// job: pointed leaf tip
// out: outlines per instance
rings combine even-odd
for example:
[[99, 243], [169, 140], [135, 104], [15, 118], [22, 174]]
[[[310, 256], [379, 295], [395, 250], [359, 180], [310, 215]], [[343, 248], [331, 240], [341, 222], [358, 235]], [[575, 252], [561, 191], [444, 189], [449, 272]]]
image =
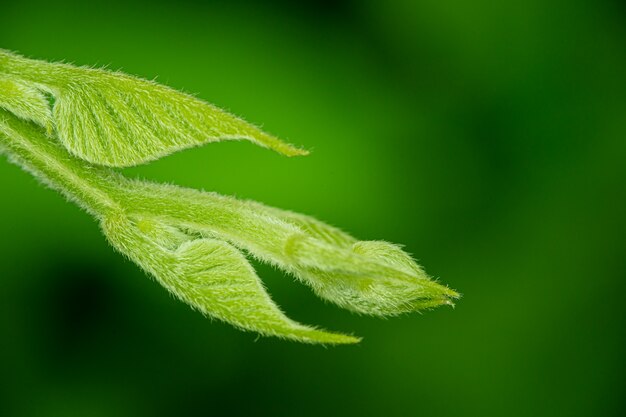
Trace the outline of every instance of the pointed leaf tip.
[[72, 154], [93, 164], [115, 167], [129, 167], [149, 162], [178, 151], [212, 142], [231, 140], [247, 140], [288, 156], [307, 155], [307, 151], [296, 147], [264, 132], [255, 126], [215, 106], [189, 95], [159, 84], [124, 74], [94, 69], [74, 67], [67, 65], [57, 65], [50, 67], [66, 75], [67, 82], [55, 89], [56, 93], [53, 114], [59, 139]]
[[316, 292], [319, 296], [340, 306], [358, 313], [376, 316], [391, 316], [409, 312], [425, 310], [450, 303], [459, 296], [456, 292], [430, 279], [411, 257], [396, 245], [379, 241], [365, 241], [357, 242], [350, 248], [338, 248], [323, 242], [309, 239], [302, 241], [296, 250], [297, 263], [294, 269], [296, 274]]
[[110, 242], [119, 250], [156, 278], [164, 287], [193, 308], [211, 317], [224, 321], [241, 329], [301, 342], [316, 344], [348, 344], [357, 343], [359, 339], [351, 336], [319, 330], [290, 320], [271, 299], [249, 262], [240, 251], [225, 241], [206, 238], [192, 238], [161, 220], [143, 217], [138, 220], [132, 220], [121, 214], [104, 219], [103, 229]]

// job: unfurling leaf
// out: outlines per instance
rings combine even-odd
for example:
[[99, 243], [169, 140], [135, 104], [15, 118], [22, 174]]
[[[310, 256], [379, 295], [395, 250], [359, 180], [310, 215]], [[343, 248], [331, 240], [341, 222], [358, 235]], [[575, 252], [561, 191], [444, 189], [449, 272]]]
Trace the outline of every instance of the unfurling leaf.
[[178, 150], [217, 140], [247, 139], [287, 155], [305, 154], [239, 119], [200, 100], [155, 83], [119, 73], [30, 60], [0, 49], [0, 151], [42, 181], [85, 209], [99, 221], [110, 243], [183, 301], [204, 314], [243, 329], [307, 343], [337, 344], [356, 343], [359, 338], [316, 329], [290, 320], [271, 299], [247, 258], [251, 257], [279, 268], [311, 287], [318, 296], [348, 310], [374, 316], [390, 316], [452, 304], [459, 294], [432, 280], [400, 246], [382, 241], [360, 241], [339, 229], [308, 216], [216, 194], [145, 181], [129, 180], [109, 167], [125, 167], [150, 161]]

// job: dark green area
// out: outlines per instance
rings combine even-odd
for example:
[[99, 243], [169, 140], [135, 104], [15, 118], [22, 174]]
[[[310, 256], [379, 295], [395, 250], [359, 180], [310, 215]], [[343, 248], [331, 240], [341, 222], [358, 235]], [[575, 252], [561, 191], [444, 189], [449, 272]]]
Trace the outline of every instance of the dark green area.
[[626, 286], [626, 9], [619, 1], [457, 1], [191, 2], [54, 2], [9, 0], [0, 6], [0, 47], [38, 58], [120, 69], [192, 92], [314, 152], [309, 157], [286, 159], [245, 142], [219, 143], [175, 155], [145, 167], [129, 170], [128, 174], [231, 194], [314, 215], [365, 239], [382, 239], [405, 244], [430, 273], [465, 294], [458, 307], [387, 320], [359, 317], [321, 302], [304, 287], [266, 266], [258, 269], [278, 303], [296, 320], [366, 337], [355, 347], [324, 348], [260, 338], [208, 320], [177, 301], [109, 247], [90, 218], [4, 160], [0, 164], [0, 251], [2, 262], [0, 301], [0, 416], [407, 416], [624, 416], [624, 315], [621, 298]]

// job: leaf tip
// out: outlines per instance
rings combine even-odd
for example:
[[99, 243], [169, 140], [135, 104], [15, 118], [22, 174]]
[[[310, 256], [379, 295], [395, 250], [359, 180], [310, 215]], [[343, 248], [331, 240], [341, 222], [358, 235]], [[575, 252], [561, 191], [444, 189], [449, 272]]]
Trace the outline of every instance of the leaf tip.
[[308, 150], [300, 148], [292, 147], [291, 151], [285, 154], [289, 157], [306, 156], [310, 155], [311, 152]]
[[357, 344], [361, 342], [362, 338], [350, 335], [343, 334], [339, 333], [334, 333], [316, 330], [311, 336], [310, 342], [312, 343], [326, 345], [348, 345]]

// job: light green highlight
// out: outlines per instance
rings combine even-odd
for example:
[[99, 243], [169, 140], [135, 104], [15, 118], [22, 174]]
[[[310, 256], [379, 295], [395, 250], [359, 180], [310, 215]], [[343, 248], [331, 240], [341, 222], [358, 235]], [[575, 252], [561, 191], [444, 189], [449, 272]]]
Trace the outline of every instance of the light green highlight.
[[207, 103], [158, 84], [115, 72], [31, 60], [0, 49], [0, 144], [11, 160], [30, 172], [45, 184], [60, 192], [96, 218], [110, 243], [180, 299], [205, 315], [227, 322], [239, 328], [307, 343], [342, 344], [359, 342], [356, 337], [321, 330], [290, 320], [271, 299], [246, 256], [250, 256], [278, 267], [312, 288], [318, 296], [354, 312], [376, 316], [390, 316], [452, 304], [459, 294], [433, 281], [399, 245], [378, 241], [360, 241], [340, 230], [307, 216], [221, 195], [168, 185], [128, 179], [113, 169], [145, 163], [183, 149], [218, 140], [246, 139], [289, 156], [306, 153]]

